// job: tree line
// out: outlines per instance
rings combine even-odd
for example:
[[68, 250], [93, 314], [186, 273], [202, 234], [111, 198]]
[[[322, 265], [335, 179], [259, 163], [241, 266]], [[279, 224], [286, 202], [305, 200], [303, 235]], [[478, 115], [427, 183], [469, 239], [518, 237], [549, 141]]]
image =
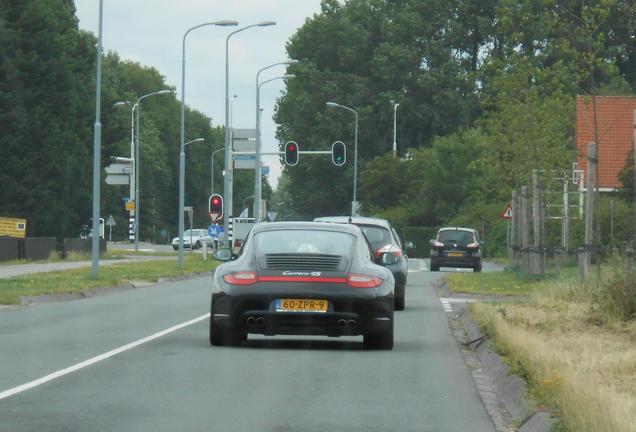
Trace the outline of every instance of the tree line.
[[[495, 223], [513, 188], [529, 182], [532, 170], [569, 170], [576, 157], [574, 121], [576, 95], [633, 95], [636, 84], [636, 3], [629, 0], [364, 0], [323, 0], [320, 12], [309, 19], [288, 42], [288, 55], [300, 62], [289, 69], [297, 78], [287, 83], [287, 92], [278, 100], [276, 116], [280, 141], [294, 139], [309, 149], [327, 149], [335, 139], [347, 142], [348, 162], [353, 160], [353, 114], [325, 107], [329, 100], [354, 108], [359, 113], [359, 196], [366, 214], [387, 217], [398, 225], [435, 226], [459, 221], [479, 227], [484, 219]], [[305, 159], [297, 166], [284, 168], [284, 190], [276, 192], [291, 201], [295, 210], [304, 217], [348, 213], [352, 194], [352, 162], [339, 169], [326, 160]], [[397, 112], [398, 158], [392, 158], [393, 126], [393, 101], [400, 104]]]
[[[82, 225], [90, 225], [92, 196], [92, 150], [94, 114], [96, 37], [79, 29], [73, 0], [0, 0], [0, 199], [0, 216], [27, 218], [29, 236], [78, 237]], [[179, 103], [174, 95], [163, 95], [145, 99], [141, 106], [141, 238], [156, 241], [164, 240], [167, 235], [177, 235], [178, 205]], [[170, 87], [158, 70], [119, 57], [116, 52], [108, 52], [103, 58], [102, 101], [102, 166], [110, 164], [112, 156], [130, 157], [130, 131], [131, 105], [113, 106], [120, 101], [135, 102], [142, 95]], [[195, 228], [208, 226], [207, 201], [210, 194], [210, 158], [212, 150], [223, 147], [223, 127], [211, 125], [212, 120], [200, 112], [186, 108], [186, 140], [201, 137], [206, 141], [186, 147], [186, 204], [195, 207]], [[102, 217], [114, 216], [117, 225], [113, 230], [114, 240], [127, 238], [128, 216], [124, 209], [124, 200], [129, 194], [127, 186], [106, 186], [102, 170]], [[253, 194], [253, 170], [235, 171], [235, 196], [243, 197]], [[214, 160], [215, 186], [222, 185], [223, 157]], [[264, 181], [264, 197], [268, 198], [272, 188]], [[236, 214], [243, 202], [237, 202]]]

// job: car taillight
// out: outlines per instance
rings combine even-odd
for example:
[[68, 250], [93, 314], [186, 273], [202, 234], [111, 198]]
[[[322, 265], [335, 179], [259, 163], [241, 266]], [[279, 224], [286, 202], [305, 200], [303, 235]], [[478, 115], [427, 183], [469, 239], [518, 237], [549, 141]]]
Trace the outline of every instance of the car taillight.
[[469, 248], [477, 248], [479, 247], [479, 243], [477, 242], [472, 242], [474, 243], [470, 243], [466, 245], [468, 249]]
[[237, 272], [224, 275], [223, 277], [226, 283], [233, 285], [249, 285], [253, 284], [257, 282], [257, 277], [256, 272], [245, 271], [243, 272]]
[[390, 253], [395, 256], [397, 257], [401, 257], [402, 255], [402, 251], [398, 248], [390, 244], [388, 244], [383, 246], [374, 252], [375, 257], [378, 258], [384, 253]]
[[444, 247], [444, 243], [440, 242], [436, 240], [435, 240], [433, 244], [434, 247]]
[[357, 288], [376, 288], [382, 284], [382, 279], [375, 277], [367, 275], [355, 274], [350, 274], [347, 279], [347, 284], [352, 287]]

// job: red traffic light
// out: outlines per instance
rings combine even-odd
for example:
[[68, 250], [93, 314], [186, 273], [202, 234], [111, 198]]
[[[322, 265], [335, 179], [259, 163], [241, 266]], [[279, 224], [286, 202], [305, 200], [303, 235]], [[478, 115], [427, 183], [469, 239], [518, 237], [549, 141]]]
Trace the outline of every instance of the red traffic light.
[[290, 141], [285, 144], [285, 151], [284, 153], [285, 163], [290, 166], [294, 166], [298, 164], [299, 158], [299, 152], [300, 154], [299, 145], [294, 141]]
[[218, 214], [218, 218], [222, 217], [223, 213], [223, 199], [221, 195], [217, 194], [214, 194], [210, 196], [209, 201], [209, 213], [214, 213]]

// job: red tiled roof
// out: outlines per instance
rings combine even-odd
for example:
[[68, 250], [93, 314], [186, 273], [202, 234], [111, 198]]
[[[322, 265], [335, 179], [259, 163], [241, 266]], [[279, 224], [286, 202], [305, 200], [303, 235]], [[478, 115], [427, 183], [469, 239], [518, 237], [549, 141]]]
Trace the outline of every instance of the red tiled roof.
[[[596, 113], [598, 133], [597, 153], [598, 157], [598, 188], [621, 188], [622, 186], [618, 178], [630, 150], [634, 144], [634, 112], [636, 108], [636, 97], [620, 96], [596, 96]], [[587, 179], [587, 165], [586, 156], [588, 143], [595, 140], [593, 117], [593, 105], [591, 96], [576, 96], [576, 143], [578, 151], [578, 157], [579, 169], [583, 169]]]

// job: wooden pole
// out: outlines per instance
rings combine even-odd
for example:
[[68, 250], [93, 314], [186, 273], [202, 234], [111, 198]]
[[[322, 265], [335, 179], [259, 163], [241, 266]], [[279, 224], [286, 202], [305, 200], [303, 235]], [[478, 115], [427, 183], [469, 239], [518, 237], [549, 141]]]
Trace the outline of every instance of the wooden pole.
[[515, 213], [519, 210], [516, 206], [517, 193], [516, 190], [513, 190], [511, 203], [512, 207], [512, 217], [509, 221], [509, 246], [508, 253], [510, 264], [515, 258], [515, 249], [517, 242], [516, 231], [516, 215]]
[[596, 173], [597, 154], [596, 151], [596, 143], [591, 142], [588, 144], [587, 161], [587, 196], [585, 220], [585, 233], [583, 269], [583, 276], [586, 281], [589, 277], [591, 265], [593, 238], [594, 201], [594, 189]]
[[540, 200], [540, 189], [538, 172], [535, 168], [533, 171], [533, 205], [532, 209], [533, 227], [533, 252], [531, 258], [531, 274], [541, 274], [540, 266], [541, 257], [540, 253], [541, 243], [541, 229]]
[[522, 224], [521, 222], [522, 228], [521, 242], [522, 254], [522, 267], [524, 272], [529, 273], [529, 256], [528, 252], [529, 244], [529, 231], [528, 208], [528, 190], [527, 186], [522, 186], [521, 190], [522, 212]]

